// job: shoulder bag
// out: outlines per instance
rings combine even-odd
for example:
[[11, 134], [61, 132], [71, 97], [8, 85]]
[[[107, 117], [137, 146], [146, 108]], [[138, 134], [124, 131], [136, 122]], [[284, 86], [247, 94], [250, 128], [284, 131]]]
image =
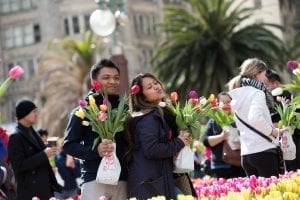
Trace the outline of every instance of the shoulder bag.
[[280, 145], [275, 143], [272, 139], [262, 133], [253, 127], [248, 124], [243, 120], [235, 113], [236, 116], [239, 121], [241, 122], [247, 127], [251, 130], [258, 134], [265, 139], [270, 142], [276, 145], [277, 154], [278, 158], [279, 170], [282, 175], [285, 171], [285, 165], [283, 157], [283, 155]]

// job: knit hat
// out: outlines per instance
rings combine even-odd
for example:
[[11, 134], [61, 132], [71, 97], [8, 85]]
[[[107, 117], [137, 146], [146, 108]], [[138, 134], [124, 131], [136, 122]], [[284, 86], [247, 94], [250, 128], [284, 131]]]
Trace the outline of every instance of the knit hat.
[[18, 120], [22, 119], [23, 118], [29, 114], [30, 112], [36, 108], [38, 107], [32, 102], [28, 100], [23, 100], [19, 101], [16, 105], [16, 116]]

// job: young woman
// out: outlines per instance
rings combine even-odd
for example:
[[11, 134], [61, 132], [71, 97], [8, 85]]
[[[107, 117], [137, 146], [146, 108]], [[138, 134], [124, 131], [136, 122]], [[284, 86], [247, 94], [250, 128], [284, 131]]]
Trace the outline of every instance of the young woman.
[[[226, 131], [223, 130], [221, 126], [220, 126], [212, 119], [211, 119], [207, 122], [206, 126], [202, 140], [204, 145], [211, 148], [212, 152], [211, 169], [213, 174], [218, 178], [227, 178], [242, 177], [246, 176], [244, 171], [241, 167], [232, 165], [226, 163], [222, 160], [223, 148], [223, 144], [224, 142], [228, 137], [230, 133]], [[218, 94], [218, 102], [221, 102], [225, 104], [229, 104], [231, 102], [231, 98], [227, 92], [222, 92]]]
[[135, 197], [138, 199], [146, 199], [160, 195], [166, 196], [167, 199], [176, 199], [175, 188], [173, 176], [173, 157], [186, 145], [190, 144], [191, 140], [188, 136], [181, 134], [174, 138], [174, 131], [170, 128], [166, 122], [162, 108], [159, 107], [159, 103], [165, 98], [165, 92], [162, 84], [156, 77], [151, 74], [140, 74], [133, 79], [132, 83], [132, 87], [129, 104], [131, 116], [127, 122], [126, 130], [129, 146], [128, 144], [129, 149], [127, 153], [128, 163], [128, 197]]
[[244, 124], [241, 120], [243, 121], [261, 133], [270, 138], [274, 138], [284, 130], [274, 128], [272, 124], [271, 115], [274, 111], [274, 104], [272, 96], [265, 86], [267, 80], [266, 76], [267, 66], [263, 61], [255, 58], [244, 60], [240, 68], [240, 74], [231, 80], [228, 85], [232, 99], [232, 108], [235, 112], [237, 117], [235, 119], [236, 124], [240, 132], [241, 151], [242, 159], [242, 165], [247, 175], [248, 176], [253, 175], [265, 177], [276, 176], [280, 174], [279, 165], [279, 158], [276, 151], [276, 145], [270, 142]]

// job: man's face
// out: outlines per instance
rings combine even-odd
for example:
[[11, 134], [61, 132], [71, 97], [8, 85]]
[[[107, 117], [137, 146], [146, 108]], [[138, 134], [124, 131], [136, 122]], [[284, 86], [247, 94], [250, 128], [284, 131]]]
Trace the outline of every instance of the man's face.
[[266, 85], [269, 90], [271, 91], [276, 88], [280, 87], [281, 83], [280, 85], [280, 82], [276, 81], [268, 81]]
[[37, 123], [38, 115], [38, 109], [36, 108], [29, 113], [29, 114], [24, 117], [24, 119], [27, 123], [28, 124], [32, 125], [31, 126]]
[[97, 79], [97, 81], [101, 83], [102, 87], [105, 88], [108, 94], [118, 94], [120, 86], [120, 76], [118, 73], [117, 69], [109, 67], [103, 67], [99, 72]]

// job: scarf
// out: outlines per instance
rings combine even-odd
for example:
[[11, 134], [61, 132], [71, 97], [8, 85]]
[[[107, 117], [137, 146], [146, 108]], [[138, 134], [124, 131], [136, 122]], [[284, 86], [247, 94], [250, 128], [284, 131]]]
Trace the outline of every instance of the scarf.
[[241, 86], [250, 86], [260, 90], [264, 92], [266, 97], [266, 103], [270, 112], [271, 115], [275, 113], [276, 113], [276, 111], [274, 107], [275, 105], [273, 97], [270, 91], [267, 89], [263, 83], [257, 80], [244, 77], [241, 80]]

